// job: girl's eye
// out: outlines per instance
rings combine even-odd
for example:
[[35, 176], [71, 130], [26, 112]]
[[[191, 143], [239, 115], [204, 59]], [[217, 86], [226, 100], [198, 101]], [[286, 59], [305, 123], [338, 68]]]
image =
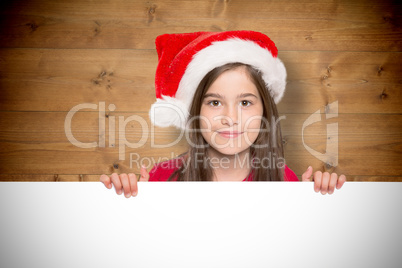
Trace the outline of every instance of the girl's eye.
[[240, 102], [240, 105], [244, 107], [250, 106], [251, 104], [251, 102], [246, 100], [244, 100]]
[[214, 100], [212, 102], [211, 100], [208, 104], [212, 106], [216, 107], [221, 105], [220, 101]]

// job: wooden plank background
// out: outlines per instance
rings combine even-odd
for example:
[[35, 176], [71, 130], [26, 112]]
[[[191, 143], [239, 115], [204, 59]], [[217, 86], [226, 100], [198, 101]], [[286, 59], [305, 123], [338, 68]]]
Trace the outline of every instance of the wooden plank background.
[[[287, 164], [300, 176], [310, 163], [315, 169], [345, 173], [350, 181], [402, 181], [402, 91], [402, 33], [401, 22], [402, 6], [395, 1], [343, 0], [276, 1], [196, 0], [136, 1], [122, 0], [112, 1], [23, 0], [17, 1], [2, 1], [0, 16], [0, 181], [96, 181], [102, 173], [139, 172], [135, 163], [130, 165], [130, 157], [151, 158], [155, 161], [167, 159], [186, 150], [185, 139], [178, 139], [180, 133], [172, 128], [150, 128], [147, 110], [155, 100], [154, 78], [157, 61], [154, 40], [158, 34], [200, 31], [248, 30], [260, 31], [271, 37], [277, 45], [280, 56], [288, 70], [288, 83], [285, 97], [278, 107], [280, 114], [286, 116], [282, 124]], [[324, 153], [326, 149], [326, 124], [339, 123], [339, 164], [334, 168], [329, 161], [322, 162], [304, 148], [302, 140], [302, 124], [311, 114], [318, 110], [325, 114], [325, 105], [338, 101], [339, 113], [337, 117], [315, 123], [304, 130], [304, 141], [317, 152]], [[75, 106], [84, 103], [96, 104], [96, 109], [84, 109], [77, 112], [72, 119], [72, 134], [80, 142], [98, 142], [105, 139], [105, 147], [80, 148], [72, 144], [67, 138], [64, 125], [68, 112]], [[147, 141], [139, 148], [125, 148], [123, 161], [118, 155], [123, 142], [119, 137], [119, 119], [126, 119], [133, 115], [140, 116], [146, 123], [146, 128], [135, 121], [127, 122], [125, 139], [136, 144], [145, 134]], [[157, 144], [178, 143], [170, 148], [153, 148], [151, 134]], [[105, 125], [105, 134], [99, 132], [99, 121]], [[108, 108], [111, 103], [116, 109]]]

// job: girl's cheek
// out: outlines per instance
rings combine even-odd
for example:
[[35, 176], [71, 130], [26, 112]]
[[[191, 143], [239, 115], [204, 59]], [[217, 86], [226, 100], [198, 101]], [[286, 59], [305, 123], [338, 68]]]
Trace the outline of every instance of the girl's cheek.
[[262, 116], [258, 114], [252, 113], [254, 114], [246, 115], [242, 116], [242, 121], [244, 125], [246, 128], [259, 129], [261, 128]]
[[213, 124], [215, 122], [220, 121], [218, 120], [222, 115], [221, 109], [220, 109], [213, 107], [212, 108], [205, 111], [205, 117]]

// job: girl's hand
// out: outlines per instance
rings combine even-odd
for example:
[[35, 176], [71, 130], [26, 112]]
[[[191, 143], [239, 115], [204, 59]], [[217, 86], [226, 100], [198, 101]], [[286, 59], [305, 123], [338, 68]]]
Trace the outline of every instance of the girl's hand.
[[[115, 190], [118, 195], [121, 195], [123, 191], [126, 198], [128, 198], [131, 196], [136, 196], [138, 192], [137, 181], [137, 176], [132, 173], [127, 174], [123, 173], [119, 175], [114, 172], [110, 177], [104, 174], [100, 176], [100, 181], [107, 187], [105, 188], [111, 189], [114, 185]], [[141, 175], [139, 181], [149, 181], [149, 174], [144, 166], [142, 166], [140, 172]]]
[[[313, 178], [314, 184], [314, 191], [318, 193], [319, 192], [321, 191], [321, 194], [325, 195], [326, 193], [331, 194], [334, 192], [336, 186], [336, 189], [340, 189], [343, 185], [345, 183], [346, 179], [345, 175], [341, 175], [339, 176], [335, 173], [329, 174], [331, 173], [326, 172], [322, 173], [321, 171], [316, 171], [314, 174]], [[307, 182], [311, 181], [311, 177], [313, 172], [313, 167], [309, 166], [302, 176], [302, 180], [303, 182]]]

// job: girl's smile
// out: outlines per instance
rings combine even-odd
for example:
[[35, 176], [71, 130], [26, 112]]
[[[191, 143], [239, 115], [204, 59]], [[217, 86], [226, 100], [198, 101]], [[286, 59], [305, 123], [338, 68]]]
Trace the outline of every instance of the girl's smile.
[[233, 139], [238, 137], [244, 133], [245, 132], [231, 131], [217, 131], [219, 135], [225, 138]]

